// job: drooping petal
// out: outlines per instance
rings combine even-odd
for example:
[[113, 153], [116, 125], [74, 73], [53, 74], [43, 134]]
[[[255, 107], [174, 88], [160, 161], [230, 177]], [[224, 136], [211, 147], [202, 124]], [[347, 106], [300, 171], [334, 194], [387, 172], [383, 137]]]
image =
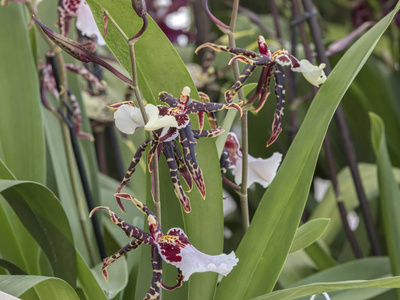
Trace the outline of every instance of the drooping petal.
[[153, 274], [152, 278], [152, 282], [150, 288], [147, 293], [144, 299], [153, 300], [157, 300], [161, 298], [160, 293], [161, 293], [162, 267], [162, 259], [159, 253], [158, 252], [158, 248], [154, 245], [153, 244], [151, 249], [152, 253], [151, 257], [152, 265], [152, 270], [153, 268], [152, 274]]
[[68, 91], [68, 95], [70, 100], [73, 112], [73, 121], [74, 129], [76, 133], [79, 138], [88, 139], [91, 141], [94, 141], [94, 137], [89, 133], [83, 132], [82, 129], [82, 120], [80, 107], [78, 102], [74, 94], [70, 91]]
[[150, 131], [154, 131], [161, 128], [168, 127], [173, 127], [178, 128], [179, 126], [177, 121], [175, 117], [170, 115], [164, 116], [160, 116], [159, 111], [159, 109], [155, 106], [151, 104], [147, 104], [145, 108], [148, 115], [148, 121], [145, 126], [145, 130]]
[[173, 145], [175, 158], [177, 165], [178, 171], [180, 175], [185, 181], [187, 184], [189, 188], [189, 191], [191, 191], [193, 186], [193, 181], [190, 173], [187, 167], [180, 151], [177, 146], [175, 142], [173, 142]]
[[123, 256], [130, 251], [135, 249], [142, 244], [142, 241], [138, 240], [139, 239], [134, 239], [127, 245], [112, 255], [104, 259], [103, 260], [102, 273], [105, 280], [107, 282], [109, 278], [108, 276], [107, 267], [113, 263], [119, 258]]
[[272, 133], [270, 138], [267, 143], [267, 148], [274, 142], [275, 142], [279, 135], [282, 130], [282, 122], [284, 113], [285, 95], [285, 86], [284, 88], [285, 81], [284, 77], [285, 77], [283, 70], [279, 65], [276, 65], [276, 69], [273, 74], [275, 79], [275, 87], [274, 91], [276, 96], [277, 106], [274, 114], [274, 118], [272, 126]]
[[[116, 191], [116, 193], [120, 193], [120, 192], [126, 185], [131, 178], [131, 177], [135, 170], [137, 165], [139, 162], [145, 149], [150, 141], [148, 137], [139, 147], [135, 153], [133, 158], [124, 176], [124, 177]], [[120, 199], [117, 196], [116, 200], [122, 212], [126, 212], [125, 211]]]
[[79, 66], [74, 65], [69, 63], [65, 63], [65, 68], [70, 71], [74, 73], [78, 74], [82, 76], [87, 80], [94, 84], [98, 90], [104, 90], [105, 88], [105, 86], [100, 82], [98, 78], [87, 69], [85, 67]]
[[325, 82], [326, 78], [326, 76], [323, 69], [324, 69], [326, 65], [322, 63], [318, 66], [316, 66], [312, 64], [307, 60], [304, 59], [300, 61], [300, 67], [291, 69], [296, 72], [301, 72], [307, 81], [309, 82], [313, 85], [318, 87], [321, 84]]
[[126, 134], [133, 134], [138, 127], [144, 127], [145, 125], [144, 121], [139, 108], [131, 106], [127, 104], [120, 105], [114, 114], [115, 124], [118, 129], [122, 132]]
[[256, 67], [257, 66], [253, 65], [249, 64], [250, 65], [246, 65], [239, 77], [238, 79], [231, 88], [230, 88], [224, 93], [226, 102], [231, 103], [234, 97], [242, 86], [245, 80], [252, 74]]
[[171, 108], [175, 108], [179, 103], [179, 101], [178, 99], [174, 97], [170, 94], [166, 92], [160, 92], [159, 95], [159, 100], [168, 104]]
[[77, 17], [76, 26], [81, 33], [86, 36], [88, 37], [95, 36], [97, 37], [97, 43], [100, 45], [105, 45], [105, 42], [97, 26], [92, 13], [88, 4], [83, 0], [81, 0], [78, 11], [77, 12]]
[[228, 151], [231, 162], [234, 166], [237, 166], [238, 162], [241, 161], [242, 157], [242, 152], [239, 141], [235, 133], [231, 132], [229, 132], [225, 143], [225, 149]]
[[254, 66], [258, 66], [262, 65], [265, 66], [271, 62], [270, 58], [264, 55], [255, 57], [256, 58], [249, 58], [245, 56], [241, 55], [240, 55], [233, 57], [228, 64], [230, 65], [234, 62], [232, 61], [238, 60], [244, 63], [249, 64]]
[[220, 162], [221, 176], [224, 177], [228, 169], [233, 165], [228, 151], [224, 146], [224, 148], [221, 155]]
[[239, 260], [235, 256], [234, 252], [232, 252], [228, 255], [224, 254], [216, 255], [208, 255], [201, 252], [194, 247], [189, 241], [182, 229], [178, 228], [172, 228], [158, 241], [157, 246], [160, 254], [165, 261], [175, 266], [181, 270], [184, 277], [183, 281], [187, 281], [193, 273], [207, 272], [209, 271], [216, 272], [224, 276], [228, 275], [234, 266], [236, 266]]
[[221, 134], [225, 131], [222, 127], [217, 127], [216, 129], [206, 130], [198, 131], [200, 130], [192, 130], [193, 134], [193, 136], [197, 139], [204, 137], [215, 137]]
[[224, 109], [229, 109], [233, 108], [238, 110], [238, 111], [241, 117], [242, 116], [242, 112], [241, 107], [240, 108], [241, 103], [238, 104], [234, 103], [225, 104], [221, 103], [208, 102], [201, 102], [196, 100], [192, 100], [190, 104], [187, 106], [185, 111], [187, 114], [194, 113], [201, 111], [206, 112], [204, 113], [215, 112]]
[[175, 195], [176, 195], [180, 202], [186, 213], [188, 213], [191, 211], [190, 200], [188, 196], [185, 193], [183, 189], [180, 181], [176, 162], [172, 143], [170, 142], [168, 143], [163, 143], [164, 147], [163, 148], [163, 152], [167, 160], [168, 165], [171, 178], [174, 188]]

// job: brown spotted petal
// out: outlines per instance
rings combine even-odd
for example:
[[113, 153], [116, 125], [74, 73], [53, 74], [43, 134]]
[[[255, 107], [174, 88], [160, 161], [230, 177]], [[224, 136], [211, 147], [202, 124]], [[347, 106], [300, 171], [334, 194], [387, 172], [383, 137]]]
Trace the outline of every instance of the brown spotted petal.
[[159, 95], [159, 100], [168, 104], [169, 107], [174, 108], [179, 104], [179, 100], [178, 99], [174, 97], [170, 94], [166, 92], [160, 92]]
[[231, 88], [230, 88], [224, 93], [226, 102], [231, 103], [234, 97], [238, 92], [242, 86], [245, 80], [252, 74], [256, 67], [256, 66], [249, 64], [245, 66], [245, 67], [240, 75], [238, 79]]
[[188, 114], [192, 113], [196, 113], [200, 111], [202, 111], [206, 113], [214, 112], [225, 109], [229, 109], [233, 108], [238, 110], [240, 114], [241, 117], [242, 115], [242, 111], [241, 106], [235, 103], [226, 104], [209, 102], [201, 102], [196, 100], [192, 100], [190, 104], [186, 107], [185, 112]]
[[190, 200], [188, 196], [185, 193], [180, 182], [178, 170], [175, 158], [172, 142], [167, 142], [169, 143], [164, 143], [163, 152], [167, 160], [167, 163], [169, 167], [169, 170], [174, 189], [175, 194], [181, 203], [182, 206], [185, 212], [188, 213], [191, 211]]
[[271, 61], [268, 57], [264, 55], [260, 55], [254, 58], [249, 58], [245, 56], [240, 55], [233, 57], [228, 64], [230, 65], [234, 62], [232, 61], [238, 60], [244, 63], [249, 64], [254, 66], [258, 66], [262, 65], [264, 66], [270, 63], [271, 63]]
[[98, 78], [87, 69], [85, 67], [79, 66], [74, 65], [66, 62], [65, 67], [67, 70], [80, 75], [84, 77], [87, 80], [95, 85], [98, 90], [104, 90], [105, 88], [104, 84], [100, 82]]
[[259, 54], [253, 51], [245, 49], [239, 48], [233, 48], [228, 46], [224, 46], [218, 45], [211, 43], [203, 43], [205, 44], [199, 46], [195, 51], [196, 55], [199, 50], [200, 50], [207, 47], [220, 52], [226, 52], [230, 53], [234, 55], [242, 55], [253, 58], [254, 58], [260, 55]]
[[233, 267], [236, 266], [239, 260], [235, 256], [234, 252], [232, 252], [228, 255], [224, 254], [212, 256], [203, 253], [196, 249], [189, 241], [182, 229], [178, 228], [172, 228], [157, 243], [158, 250], [164, 261], [173, 265], [180, 269], [184, 278], [183, 281], [187, 281], [193, 273], [206, 272], [213, 271], [225, 276], [229, 274]]
[[300, 67], [300, 62], [294, 56], [290, 54], [285, 50], [279, 50], [275, 52], [274, 52], [272, 56], [273, 61], [281, 66], [288, 66], [292, 69], [295, 69]]
[[182, 156], [182, 155], [175, 142], [173, 142], [173, 145], [175, 158], [177, 165], [179, 174], [185, 181], [189, 188], [189, 191], [191, 191], [193, 186], [193, 181], [189, 171]]
[[98, 64], [102, 66], [107, 69], [119, 78], [125, 82], [131, 85], [133, 84], [132, 80], [128, 78], [122, 74], [106, 62], [99, 58], [93, 55], [82, 45], [78, 43], [55, 32], [41, 23], [40, 21], [33, 16], [33, 17], [36, 22], [41, 28], [46, 35], [58, 46], [70, 55], [75, 58], [83, 62], [93, 62]]

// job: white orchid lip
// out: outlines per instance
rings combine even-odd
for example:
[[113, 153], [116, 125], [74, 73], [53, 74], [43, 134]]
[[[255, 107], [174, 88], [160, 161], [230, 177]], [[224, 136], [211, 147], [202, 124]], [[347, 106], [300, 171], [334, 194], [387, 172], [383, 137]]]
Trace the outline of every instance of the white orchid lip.
[[320, 85], [325, 82], [326, 78], [326, 77], [325, 73], [323, 69], [324, 69], [326, 65], [322, 63], [318, 66], [313, 65], [312, 63], [305, 59], [304, 59], [300, 61], [300, 67], [291, 69], [296, 72], [301, 72], [307, 81], [311, 83], [313, 85], [318, 87]]
[[178, 122], [177, 122], [175, 117], [170, 115], [164, 116], [160, 116], [159, 111], [159, 109], [155, 106], [151, 104], [147, 104], [145, 108], [149, 119], [145, 126], [145, 130], [150, 131], [158, 130], [158, 129], [166, 127], [173, 127], [177, 128], [178, 126]]
[[139, 108], [137, 108], [127, 104], [123, 104], [116, 110], [114, 114], [115, 124], [118, 129], [122, 132], [126, 134], [133, 134], [138, 127], [143, 127], [145, 124]]
[[79, 7], [76, 13], [77, 17], [76, 26], [82, 33], [84, 35], [90, 37], [94, 35], [97, 37], [97, 44], [101, 45], [105, 45], [106, 44], [97, 26], [92, 13], [89, 6], [86, 2], [86, 1], [81, 0], [79, 6]]
[[160, 254], [165, 261], [175, 266], [181, 270], [184, 277], [183, 281], [187, 281], [193, 273], [206, 272], [210, 271], [218, 273], [225, 276], [229, 274], [233, 267], [236, 266], [239, 260], [235, 255], [233, 251], [228, 255], [224, 254], [216, 255], [208, 255], [196, 249], [189, 241], [182, 229], [178, 228], [172, 228], [162, 238], [157, 241], [157, 246]]

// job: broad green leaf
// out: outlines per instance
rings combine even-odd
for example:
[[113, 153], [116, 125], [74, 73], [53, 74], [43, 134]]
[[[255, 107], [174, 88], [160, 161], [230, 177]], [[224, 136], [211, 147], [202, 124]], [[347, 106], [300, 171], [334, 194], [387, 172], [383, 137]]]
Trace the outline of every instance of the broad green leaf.
[[74, 287], [76, 280], [76, 259], [72, 234], [69, 223], [61, 204], [52, 192], [42, 185], [34, 182], [7, 180], [0, 180], [0, 193], [8, 202], [25, 226], [41, 247], [47, 256], [53, 269], [54, 275], [65, 280]]
[[374, 288], [378, 287], [383, 288], [400, 288], [400, 276], [371, 280], [345, 281], [341, 281], [329, 283], [315, 283], [303, 286], [272, 292], [272, 293], [254, 298], [251, 300], [290, 300], [322, 293], [327, 292], [327, 293], [335, 291], [350, 289], [357, 289]]
[[327, 227], [330, 221], [329, 219], [316, 219], [308, 222], [297, 229], [290, 251], [292, 253], [305, 248], [313, 243], [323, 234]]
[[103, 300], [107, 299], [105, 296], [101, 287], [97, 281], [91, 270], [85, 262], [77, 250], [76, 252], [77, 262], [77, 280], [85, 295], [86, 299], [94, 299]]
[[[17, 297], [19, 297], [32, 288], [36, 288], [35, 289], [40, 299], [69, 300], [79, 300], [79, 296], [75, 293], [74, 289], [63, 280], [58, 278], [52, 277], [37, 276], [17, 275], [0, 275], [0, 290]], [[26, 299], [25, 296], [21, 298]]]
[[[373, 147], [377, 157], [379, 187], [380, 193], [380, 210], [381, 210], [386, 243], [392, 269], [393, 275], [400, 275], [400, 256], [398, 252], [400, 248], [400, 190], [395, 178], [393, 172], [385, 137], [385, 126], [383, 120], [377, 115], [373, 113], [370, 113], [371, 127], [371, 134]], [[400, 299], [400, 290], [397, 294], [397, 298]]]
[[[191, 200], [192, 210], [191, 214], [184, 214], [185, 231], [193, 245], [207, 254], [218, 254], [222, 253], [223, 237], [222, 184], [217, 153], [215, 143], [212, 139], [200, 139], [196, 145], [197, 159], [202, 170], [207, 191], [206, 201], [203, 199], [195, 187], [188, 195]], [[145, 33], [135, 45], [139, 85], [141, 92], [148, 103], [159, 103], [157, 99], [159, 92], [166, 91], [178, 97], [184, 86], [188, 86], [192, 89], [191, 97], [198, 100], [198, 94], [189, 73], [172, 45], [153, 20], [149, 16], [149, 24]], [[99, 5], [107, 9], [124, 32], [130, 37], [137, 33], [142, 25], [142, 19], [138, 17], [132, 9], [130, 1], [116, 2], [100, 0], [87, 1], [91, 8], [101, 32], [103, 28], [103, 13]], [[189, 299], [195, 299], [212, 298], [216, 286], [217, 274], [211, 273], [195, 274], [189, 283]], [[127, 44], [117, 31], [110, 21], [106, 41], [108, 46], [124, 68], [130, 73], [131, 69], [130, 57]], [[177, 201], [174, 195], [167, 194], [162, 196], [161, 201], [162, 205], [166, 205], [170, 201]], [[195, 116], [191, 117], [193, 128], [197, 127], [197, 122]], [[170, 180], [168, 175], [162, 173], [161, 178], [166, 181]], [[163, 227], [164, 232], [170, 229]], [[205, 124], [205, 128], [209, 128], [209, 124]]]
[[31, 180], [44, 183], [46, 176], [44, 134], [42, 127], [42, 117], [40, 109], [39, 85], [37, 71], [32, 54], [23, 5], [10, 5], [0, 9], [0, 18], [2, 22], [0, 29], [1, 44], [0, 49], [0, 89], [1, 93], [0, 130], [0, 156], [7, 166], [19, 180]]
[[330, 121], [345, 92], [371, 53], [379, 39], [390, 23], [400, 5], [399, 2], [395, 9], [358, 40], [346, 53], [336, 66], [320, 89], [308, 111], [307, 115], [280, 168], [274, 180], [267, 190], [259, 205], [249, 228], [237, 250], [238, 264], [227, 277], [223, 279], [217, 290], [217, 299], [241, 299], [254, 297], [271, 291], [274, 287], [288, 253], [307, 198], [319, 152]]

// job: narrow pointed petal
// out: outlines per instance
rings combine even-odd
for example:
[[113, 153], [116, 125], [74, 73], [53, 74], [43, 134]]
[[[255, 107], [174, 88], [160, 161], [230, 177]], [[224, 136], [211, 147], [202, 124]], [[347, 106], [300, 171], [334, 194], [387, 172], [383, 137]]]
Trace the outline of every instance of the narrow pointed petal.
[[282, 129], [282, 119], [284, 114], [285, 94], [285, 90], [284, 85], [285, 83], [284, 78], [285, 76], [281, 67], [277, 65], [274, 73], [275, 83], [275, 93], [277, 101], [277, 106], [274, 115], [274, 120], [272, 126], [272, 133], [270, 138], [267, 143], [267, 147], [271, 145], [278, 137]]
[[221, 155], [220, 162], [221, 176], [224, 177], [227, 171], [233, 164], [228, 151], [224, 146], [224, 148]]
[[167, 163], [169, 167], [169, 170], [174, 189], [175, 194], [180, 202], [185, 212], [188, 213], [191, 211], [190, 201], [189, 197], [185, 194], [180, 181], [177, 167], [173, 150], [173, 146], [172, 143], [164, 143], [163, 152], [167, 160]]
[[193, 186], [193, 181], [190, 173], [186, 165], [181, 153], [178, 148], [174, 141], [173, 144], [173, 146], [175, 158], [175, 162], [176, 161], [179, 174], [185, 181], [189, 188], [189, 191], [191, 191]]
[[225, 95], [225, 99], [227, 103], [231, 103], [234, 97], [240, 89], [245, 81], [253, 72], [255, 70], [256, 66], [248, 64], [243, 70], [238, 79], [231, 88], [226, 91], [224, 95]]
[[202, 130], [201, 132], [197, 130], [192, 130], [193, 134], [193, 136], [197, 139], [204, 137], [215, 137], [221, 134], [225, 131], [222, 127], [217, 127], [219, 128], [208, 130]]
[[264, 81], [262, 84], [259, 97], [260, 98], [259, 101], [258, 106], [253, 110], [256, 112], [258, 112], [264, 105], [270, 93], [270, 82], [272, 75], [273, 71], [273, 67], [272, 66], [268, 68], [264, 68], [265, 72], [266, 70], [266, 74], [264, 80]]
[[139, 239], [134, 239], [127, 245], [112, 255], [104, 259], [103, 258], [102, 274], [105, 279], [106, 283], [107, 282], [109, 278], [108, 276], [107, 267], [113, 263], [119, 258], [123, 256], [130, 251], [135, 249], [142, 244], [142, 241], [138, 240]]
[[253, 66], [258, 66], [262, 65], [265, 66], [270, 63], [271, 63], [271, 61], [268, 57], [264, 55], [260, 55], [254, 58], [249, 58], [245, 56], [241, 55], [240, 55], [233, 57], [228, 64], [230, 65], [234, 62], [232, 61], [238, 60], [246, 64], [249, 64]]
[[68, 91], [68, 95], [70, 99], [73, 112], [73, 119], [74, 129], [78, 137], [90, 140], [90, 141], [94, 141], [94, 137], [90, 134], [82, 131], [82, 121], [81, 112], [78, 101], [76, 99], [75, 95]]
[[90, 72], [89, 71], [89, 70], [84, 67], [80, 66], [77, 66], [66, 62], [65, 67], [67, 70], [80, 75], [84, 77], [87, 80], [95, 85], [98, 90], [104, 90], [105, 88], [105, 86], [101, 83], [97, 77]]
[[259, 54], [253, 51], [245, 49], [239, 48], [233, 48], [228, 46], [224, 46], [218, 45], [211, 43], [206, 43], [204, 44], [199, 46], [195, 51], [196, 55], [199, 50], [200, 50], [204, 48], [211, 48], [216, 51], [222, 52], [226, 52], [230, 53], [234, 55], [242, 55], [253, 58], [254, 58], [260, 55]]
[[153, 138], [151, 142], [151, 146], [149, 151], [148, 153], [148, 157], [147, 161], [148, 167], [150, 174], [153, 170], [152, 165], [151, 163], [154, 156], [158, 147], [160, 144], [160, 138], [161, 130], [159, 130], [153, 132]]
[[233, 103], [226, 104], [209, 102], [210, 103], [201, 102], [196, 100], [192, 100], [190, 104], [186, 107], [186, 113], [188, 114], [193, 113], [197, 113], [198, 111], [202, 111], [206, 113], [215, 112], [224, 109], [229, 109], [233, 108], [238, 110], [238, 111], [241, 117], [242, 115], [242, 110], [239, 104]]
[[[124, 176], [124, 177], [116, 191], [116, 193], [120, 193], [120, 192], [126, 185], [131, 178], [131, 177], [135, 170], [137, 165], [141, 159], [142, 155], [150, 141], [148, 137], [139, 147], [135, 153], [133, 158]], [[121, 202], [120, 198], [117, 197], [116, 200], [122, 212], [126, 212]]]
[[161, 285], [162, 277], [162, 259], [158, 251], [158, 249], [154, 244], [151, 249], [152, 253], [152, 267], [153, 271], [152, 282], [149, 290], [146, 295], [144, 299], [149, 300], [157, 300], [161, 299], [161, 291], [162, 283]]
[[206, 189], [203, 177], [202, 172], [197, 162], [195, 148], [196, 142], [193, 136], [190, 125], [180, 130], [180, 142], [182, 146], [183, 150], [183, 156], [186, 165], [190, 173], [192, 178], [199, 190], [204, 199], [206, 194]]
[[178, 228], [171, 228], [158, 242], [157, 246], [162, 257], [165, 261], [177, 267], [181, 270], [184, 277], [183, 281], [187, 281], [193, 273], [213, 271], [225, 276], [238, 264], [238, 260], [235, 256], [234, 252], [230, 253], [229, 255], [223, 254], [213, 256], [205, 254], [196, 249], [189, 241], [182, 229]]
[[106, 209], [109, 213], [112, 222], [120, 227], [124, 231], [127, 236], [128, 237], [132, 237], [137, 239], [141, 241], [146, 244], [150, 244], [153, 245], [155, 244], [155, 240], [153, 238], [150, 234], [146, 233], [137, 227], [130, 224], [124, 221], [113, 212], [109, 207], [105, 206], [99, 206], [92, 210], [92, 211], [89, 216], [92, 217], [94, 213], [95, 212], [100, 209]]
[[197, 112], [197, 113], [199, 125], [199, 131], [202, 131], [204, 126], [204, 112], [202, 111], [201, 111]]
[[[211, 129], [215, 129], [219, 127], [218, 124], [216, 117], [214, 112], [210, 112], [206, 114], [208, 115], [207, 116], [211, 127]], [[207, 103], [211, 102], [209, 97], [205, 93], [199, 92], [200, 101], [202, 102], [206, 102]], [[202, 131], [202, 127], [200, 128], [199, 126], [199, 130]]]
[[183, 277], [182, 272], [179, 268], [178, 271], [177, 284], [175, 286], [171, 287], [167, 286], [162, 282], [161, 281], [162, 286], [165, 290], [172, 291], [177, 289], [182, 286], [184, 279], [184, 275]]
[[134, 103], [132, 102], [134, 101], [124, 101], [122, 102], [121, 102], [109, 105], [107, 107], [111, 109], [117, 109], [121, 106], [125, 104], [130, 106], [135, 107]]
[[171, 108], [175, 108], [179, 103], [179, 101], [178, 99], [174, 97], [170, 94], [166, 92], [160, 92], [159, 95], [159, 100], [168, 104]]

